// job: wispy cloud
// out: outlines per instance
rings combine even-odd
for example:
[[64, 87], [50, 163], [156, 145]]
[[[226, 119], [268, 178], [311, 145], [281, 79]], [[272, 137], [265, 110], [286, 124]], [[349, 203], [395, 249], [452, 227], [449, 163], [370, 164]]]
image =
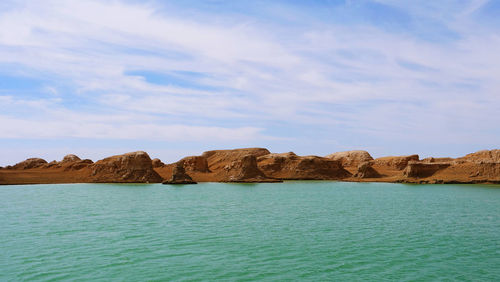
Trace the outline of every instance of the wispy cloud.
[[[230, 7], [213, 3], [179, 3], [115, 1], [70, 1], [9, 1], [0, 6], [0, 127], [2, 138], [45, 139], [82, 138], [164, 140], [169, 142], [192, 141], [189, 151], [204, 147], [203, 140], [214, 139], [235, 146], [268, 143], [282, 151], [294, 148], [300, 152], [324, 154], [345, 147], [370, 147], [376, 143], [388, 144], [374, 154], [392, 154], [423, 150], [435, 152], [420, 144], [433, 136], [436, 149], [452, 155], [500, 143], [499, 112], [500, 35], [497, 29], [475, 19], [489, 1], [415, 1], [410, 3], [390, 0], [365, 1], [328, 4], [319, 1], [311, 5], [283, 2], [268, 4], [261, 2], [237, 3]], [[318, 139], [333, 140], [332, 145], [305, 146]], [[447, 151], [447, 144], [455, 143], [463, 139], [462, 148]], [[277, 141], [294, 139], [297, 145]]]

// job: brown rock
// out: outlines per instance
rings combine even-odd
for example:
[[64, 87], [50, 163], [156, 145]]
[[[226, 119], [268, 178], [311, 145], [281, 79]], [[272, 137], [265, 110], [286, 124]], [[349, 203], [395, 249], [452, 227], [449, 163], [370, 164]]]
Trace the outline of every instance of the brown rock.
[[356, 175], [355, 173], [354, 177], [361, 178], [377, 178], [381, 176], [376, 170], [372, 167], [374, 163], [373, 161], [365, 161], [358, 165]]
[[257, 160], [255, 155], [246, 155], [232, 162], [224, 167], [225, 174], [227, 178], [226, 182], [279, 182], [281, 181], [273, 178], [266, 177], [262, 171], [258, 168], [257, 164]]
[[210, 171], [217, 171], [223, 169], [227, 165], [234, 161], [242, 159], [245, 155], [252, 155], [257, 157], [271, 153], [267, 149], [263, 148], [242, 148], [244, 149], [222, 150], [205, 151], [201, 156], [207, 158], [208, 167]]
[[385, 166], [394, 169], [398, 170], [402, 170], [405, 169], [409, 161], [419, 161], [419, 156], [415, 154], [416, 155], [402, 156], [395, 156], [383, 157], [375, 159], [375, 163], [376, 165]]
[[484, 150], [469, 154], [463, 157], [458, 159], [464, 161], [468, 162], [483, 163], [500, 163], [500, 149], [497, 149], [493, 150]]
[[208, 162], [206, 157], [204, 156], [188, 156], [190, 157], [186, 157], [181, 160], [184, 164], [184, 168], [189, 171], [201, 172], [206, 173], [210, 172], [210, 171], [208, 167]]
[[72, 162], [70, 163], [81, 161], [81, 159], [77, 156], [73, 154], [69, 154], [65, 156], [64, 155], [63, 161], [62, 159], [61, 163], [68, 163]]
[[37, 158], [30, 158], [13, 166], [14, 169], [26, 169], [37, 168], [47, 164], [47, 161], [43, 160], [45, 159]]
[[119, 183], [160, 183], [163, 179], [153, 170], [152, 161], [147, 153], [140, 151], [114, 156], [103, 159], [90, 166], [92, 170], [91, 176], [93, 182], [108, 183], [106, 182]]
[[153, 168], [155, 168], [164, 167], [165, 165], [160, 159], [156, 158], [152, 160], [152, 164]]
[[340, 161], [343, 167], [344, 166], [357, 166], [362, 163], [373, 160], [373, 159], [370, 154], [366, 151], [360, 150], [353, 150], [351, 151], [337, 152], [326, 156], [324, 157], [334, 160]]
[[173, 169], [172, 177], [168, 180], [163, 182], [163, 184], [196, 184], [196, 182], [192, 180], [192, 179], [186, 172], [184, 168], [184, 161], [180, 161], [175, 164], [175, 165]]
[[83, 160], [77, 161], [70, 163], [64, 167], [65, 171], [75, 170], [79, 170], [88, 167], [93, 164], [93, 161], [89, 159], [85, 159]]
[[422, 178], [429, 177], [433, 175], [438, 171], [446, 168], [450, 166], [452, 164], [443, 162], [441, 163], [426, 163], [413, 161], [409, 161], [403, 173], [404, 176], [409, 177]]
[[342, 168], [340, 161], [316, 156], [298, 156], [292, 152], [280, 154], [270, 154], [262, 156], [257, 159], [259, 168], [263, 171], [266, 176], [284, 180], [305, 180], [309, 179], [314, 180], [333, 180], [345, 178], [351, 175], [349, 172]]

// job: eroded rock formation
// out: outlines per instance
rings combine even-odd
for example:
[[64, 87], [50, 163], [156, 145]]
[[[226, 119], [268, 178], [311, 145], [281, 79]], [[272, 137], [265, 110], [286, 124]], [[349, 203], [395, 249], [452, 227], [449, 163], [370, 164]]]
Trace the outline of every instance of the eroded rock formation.
[[258, 168], [257, 163], [257, 159], [255, 155], [245, 155], [240, 158], [235, 160], [223, 167], [223, 174], [219, 173], [225, 179], [221, 181], [233, 182], [279, 182], [279, 180], [272, 178], [268, 177]]
[[205, 173], [210, 172], [208, 165], [208, 161], [206, 157], [204, 156], [189, 156], [187, 157], [186, 157], [181, 160], [184, 164], [184, 168], [189, 171], [200, 172]]
[[166, 179], [176, 182], [190, 181], [203, 182], [209, 181], [218, 182], [271, 182], [283, 180], [305, 180], [309, 179], [326, 180], [396, 182], [415, 183], [500, 183], [500, 150], [481, 151], [458, 158], [427, 158], [420, 161], [418, 155], [380, 158], [373, 160], [366, 151], [352, 151], [336, 153], [327, 157], [307, 156], [299, 156], [293, 153], [273, 154], [262, 148], [247, 148], [244, 149], [207, 151], [200, 156], [187, 157], [178, 162], [165, 165], [159, 159], [152, 161], [146, 152], [136, 152], [109, 157], [95, 163], [87, 159], [82, 160], [74, 155], [67, 155], [61, 162], [54, 161], [49, 163], [39, 158], [31, 158], [12, 166], [7, 166], [0, 170], [0, 184], [65, 183], [107, 182], [112, 183], [158, 183]]
[[374, 162], [372, 161], [366, 161], [361, 163], [360, 163], [357, 168], [357, 172], [355, 173], [354, 177], [363, 179], [368, 178], [378, 178], [381, 176], [373, 167]]
[[17, 164], [13, 166], [13, 169], [28, 169], [37, 168], [47, 164], [47, 161], [43, 160], [45, 159], [37, 158], [30, 158]]
[[184, 161], [180, 161], [175, 164], [171, 178], [165, 181], [163, 181], [163, 184], [196, 184], [196, 183], [186, 172], [184, 166]]
[[395, 156], [383, 157], [375, 159], [375, 165], [384, 166], [394, 169], [399, 170], [404, 170], [409, 162], [412, 161], [419, 161], [419, 156], [415, 154], [416, 155], [402, 156]]
[[353, 151], [348, 151], [338, 152], [325, 156], [325, 158], [327, 158], [340, 161], [341, 165], [344, 166], [357, 166], [361, 164], [362, 163], [367, 162], [373, 160], [372, 156], [366, 151], [360, 150], [351, 150]]
[[152, 160], [152, 164], [153, 168], [155, 168], [164, 167], [165, 165], [160, 159], [156, 158]]
[[99, 182], [138, 183], [159, 183], [163, 180], [153, 168], [152, 161], [147, 153], [141, 151], [118, 155], [106, 158], [97, 162], [90, 167], [92, 171], [91, 175], [92, 179], [92, 182]]
[[261, 156], [257, 159], [259, 168], [263, 171], [266, 176], [284, 180], [297, 180], [301, 179], [318, 180], [329, 179], [327, 180], [341, 179], [350, 176], [351, 174], [343, 168], [340, 161], [314, 156], [298, 156], [292, 152], [280, 154], [269, 154]]

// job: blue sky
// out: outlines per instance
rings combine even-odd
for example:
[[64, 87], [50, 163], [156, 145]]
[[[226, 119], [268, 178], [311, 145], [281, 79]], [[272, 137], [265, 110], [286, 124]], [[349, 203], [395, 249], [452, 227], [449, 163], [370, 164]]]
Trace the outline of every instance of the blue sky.
[[6, 0], [0, 6], [0, 165], [12, 164], [29, 157], [42, 157], [48, 160], [60, 160], [67, 152], [95, 160], [114, 154], [142, 149], [167, 162], [212, 149], [258, 146], [277, 152], [293, 151], [299, 154], [325, 155], [337, 151], [363, 148], [375, 156], [413, 154], [454, 157], [482, 149], [500, 148], [500, 37], [500, 2], [491, 0], [398, 1], [394, 0], [254, 1], [191, 0], [187, 1], [16, 1]]

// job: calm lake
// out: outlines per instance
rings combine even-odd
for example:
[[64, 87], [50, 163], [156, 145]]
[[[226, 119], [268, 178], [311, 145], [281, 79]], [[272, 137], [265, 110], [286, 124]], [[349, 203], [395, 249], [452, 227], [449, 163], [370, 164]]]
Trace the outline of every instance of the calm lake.
[[188, 186], [104, 184], [41, 185], [0, 186], [0, 281], [37, 280], [107, 281], [116, 280], [138, 281], [155, 280], [377, 280], [500, 280], [500, 186], [474, 185], [415, 185], [376, 183], [312, 182], [286, 182], [277, 184], [230, 184], [208, 183]]

